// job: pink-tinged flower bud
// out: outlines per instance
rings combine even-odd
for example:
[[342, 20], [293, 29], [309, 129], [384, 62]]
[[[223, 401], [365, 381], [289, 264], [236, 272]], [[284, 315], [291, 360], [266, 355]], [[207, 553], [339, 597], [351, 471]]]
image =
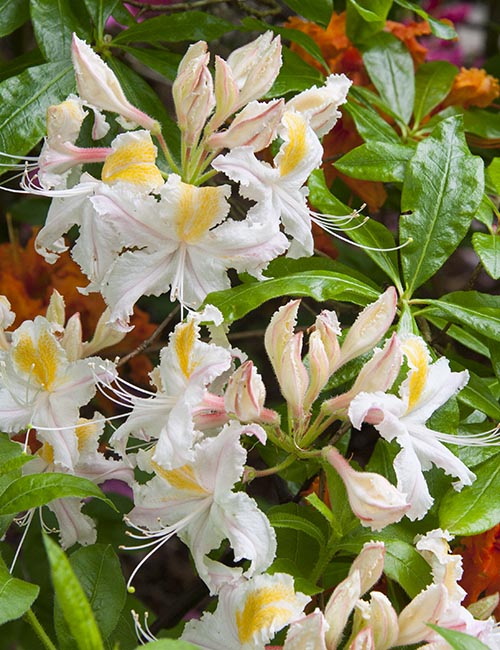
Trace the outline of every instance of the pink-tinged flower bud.
[[228, 57], [227, 62], [239, 90], [239, 96], [235, 110], [243, 106], [253, 100], [261, 98], [271, 87], [277, 77], [281, 64], [281, 44], [279, 35], [275, 39], [269, 30], [252, 42], [236, 50]]
[[107, 307], [100, 317], [95, 328], [94, 334], [91, 340], [83, 344], [83, 356], [87, 357], [95, 355], [96, 353], [105, 348], [110, 347], [120, 342], [127, 334], [127, 332], [114, 328], [109, 322], [110, 314], [110, 309]]
[[305, 396], [309, 383], [309, 375], [302, 361], [302, 349], [303, 331], [293, 335], [289, 340], [283, 351], [283, 354], [276, 374], [280, 387], [282, 393], [292, 411], [294, 418], [301, 419], [304, 414], [304, 404]]
[[284, 112], [284, 99], [278, 99], [266, 103], [255, 101], [251, 102], [236, 116], [228, 129], [222, 132], [214, 133], [208, 138], [207, 143], [211, 149], [232, 148], [244, 146], [249, 147], [256, 152], [261, 150], [268, 146], [276, 136], [277, 130]]
[[385, 557], [385, 546], [383, 542], [373, 541], [364, 544], [362, 550], [352, 563], [349, 573], [350, 574], [357, 570], [360, 574], [360, 594], [363, 595], [376, 584], [382, 575]]
[[327, 133], [333, 128], [341, 114], [337, 107], [346, 102], [348, 91], [352, 83], [344, 74], [332, 74], [326, 80], [325, 85], [319, 88], [314, 86], [298, 94], [287, 103], [286, 108], [294, 110], [302, 114], [308, 121], [311, 127], [319, 138]]
[[344, 483], [352, 511], [359, 518], [362, 525], [369, 527], [375, 531], [383, 529], [384, 527], [401, 519], [411, 506], [406, 500], [406, 497], [383, 476], [372, 472], [359, 472], [353, 469], [342, 455], [333, 447], [323, 449], [323, 454], [326, 459], [337, 471]]
[[293, 335], [297, 317], [298, 310], [300, 305], [300, 300], [293, 300], [278, 309], [274, 314], [266, 330], [264, 341], [265, 348], [276, 374], [276, 369], [280, 364], [284, 349]]
[[131, 104], [127, 99], [115, 74], [109, 67], [92, 49], [88, 44], [73, 34], [72, 51], [72, 57], [78, 91], [81, 98], [100, 109], [116, 113], [129, 121], [139, 125], [155, 134], [161, 133], [158, 122]]
[[339, 344], [337, 338], [341, 331], [337, 316], [334, 312], [323, 310], [317, 317], [313, 330], [309, 337], [309, 364], [310, 384], [305, 398], [306, 408], [309, 408], [316, 399], [328, 380], [334, 369], [339, 357]]
[[389, 287], [375, 302], [367, 306], [358, 316], [345, 338], [341, 348], [341, 365], [354, 358], [370, 350], [378, 343], [392, 323], [396, 312], [397, 298], [397, 293], [394, 287]]
[[429, 640], [434, 633], [432, 629], [428, 627], [428, 623], [437, 624], [449, 605], [449, 600], [445, 586], [441, 584], [432, 584], [421, 592], [403, 609], [398, 618], [399, 632], [396, 645], [409, 645], [418, 643], [424, 640]]
[[65, 311], [65, 302], [63, 297], [58, 291], [54, 289], [51, 295], [50, 299], [49, 304], [46, 311], [46, 318], [49, 322], [53, 323], [63, 329], [66, 320]]
[[322, 408], [325, 413], [330, 413], [342, 411], [348, 409], [351, 401], [358, 394], [362, 392], [369, 393], [379, 391], [385, 392], [391, 387], [395, 380], [401, 367], [402, 359], [402, 353], [400, 343], [396, 333], [395, 332], [382, 349], [376, 349], [372, 358], [364, 365], [350, 390], [323, 403]]
[[359, 632], [349, 646], [349, 650], [379, 650], [378, 646], [375, 645], [373, 630], [369, 627], [366, 627]]
[[179, 66], [178, 73], [172, 87], [173, 98], [179, 127], [187, 144], [190, 148], [196, 144], [203, 128], [215, 104], [213, 81], [208, 66], [210, 56], [205, 42], [201, 41], [189, 47]]
[[66, 325], [61, 342], [61, 344], [65, 351], [69, 361], [76, 361], [81, 358], [83, 349], [82, 344], [82, 326], [79, 313], [76, 313], [71, 316]]
[[354, 617], [353, 631], [371, 629], [376, 650], [387, 650], [395, 645], [399, 631], [397, 614], [389, 600], [385, 595], [376, 591], [370, 592], [370, 602], [359, 600], [356, 605]]
[[250, 360], [245, 362], [233, 373], [229, 379], [224, 398], [224, 404], [226, 412], [235, 416], [243, 423], [248, 423], [271, 419], [272, 422], [277, 423], [278, 419], [278, 415], [274, 412], [264, 408], [264, 405], [266, 393], [264, 384], [261, 377]]
[[355, 570], [335, 588], [326, 606], [324, 615], [329, 626], [329, 628], [325, 635], [326, 645], [329, 650], [336, 650], [339, 643], [342, 638], [344, 628], [355, 605], [361, 595], [360, 580], [360, 574], [358, 570]]
[[239, 94], [239, 90], [230, 68], [226, 62], [220, 56], [215, 56], [215, 73], [214, 90], [216, 106], [214, 114], [210, 121], [209, 126], [212, 131], [216, 131], [225, 121], [231, 115], [235, 112]]

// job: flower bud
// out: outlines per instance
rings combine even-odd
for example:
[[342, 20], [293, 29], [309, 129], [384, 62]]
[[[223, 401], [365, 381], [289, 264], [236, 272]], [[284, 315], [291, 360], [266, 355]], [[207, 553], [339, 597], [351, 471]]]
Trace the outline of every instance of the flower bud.
[[78, 91], [81, 98], [100, 109], [116, 113], [128, 120], [139, 125], [155, 134], [161, 132], [158, 122], [132, 105], [127, 99], [115, 74], [109, 67], [92, 49], [89, 45], [73, 34], [72, 49], [72, 57]]
[[201, 132], [215, 104], [213, 81], [208, 67], [209, 55], [206, 43], [202, 41], [190, 46], [179, 66], [178, 73], [172, 87], [173, 98], [179, 127], [183, 134], [186, 143], [189, 147], [196, 145]]
[[118, 330], [109, 323], [110, 313], [110, 309], [107, 307], [100, 317], [96, 326], [93, 337], [90, 341], [83, 343], [83, 356], [87, 357], [95, 355], [98, 352], [106, 347], [110, 347], [123, 340], [127, 333], [121, 330]]
[[282, 117], [284, 109], [284, 99], [278, 99], [266, 103], [255, 101], [251, 102], [236, 116], [228, 129], [222, 132], [214, 133], [208, 138], [207, 143], [211, 149], [232, 148], [244, 146], [250, 147], [255, 152], [260, 151], [269, 145], [276, 136], [277, 129]]
[[271, 87], [275, 80], [281, 66], [281, 44], [279, 35], [274, 40], [272, 32], [267, 31], [252, 42], [236, 50], [228, 57], [227, 62], [239, 90], [239, 96], [235, 110], [255, 99], [262, 97]]
[[383, 542], [376, 541], [372, 541], [364, 544], [362, 550], [352, 563], [349, 573], [353, 573], [354, 571], [358, 570], [360, 574], [360, 594], [363, 595], [376, 584], [382, 575], [384, 566], [385, 552], [385, 546]]
[[361, 597], [360, 578], [359, 570], [355, 570], [343, 581], [335, 588], [325, 608], [325, 617], [328, 624], [329, 628], [325, 635], [326, 645], [329, 650], [336, 650], [337, 647], [342, 637], [344, 628], [357, 601]]
[[68, 142], [75, 143], [79, 135], [82, 124], [87, 114], [82, 105], [80, 98], [71, 95], [64, 101], [56, 105], [51, 105], [47, 110], [47, 138], [52, 147], [56, 147], [58, 142]]
[[371, 627], [364, 627], [356, 636], [353, 641], [349, 646], [349, 650], [382, 650], [381, 648], [379, 649], [375, 644], [373, 631]]
[[339, 474], [345, 485], [349, 502], [353, 513], [359, 518], [362, 525], [370, 527], [374, 531], [380, 530], [392, 523], [399, 521], [409, 509], [411, 505], [406, 501], [406, 497], [383, 476], [372, 472], [359, 472], [353, 469], [345, 459], [334, 447], [323, 449], [323, 455]]
[[79, 313], [76, 313], [71, 316], [66, 325], [61, 342], [62, 346], [66, 352], [67, 357], [69, 361], [75, 361], [82, 358], [82, 327]]
[[[283, 650], [326, 650], [325, 641], [325, 635], [328, 628], [328, 624], [321, 610], [317, 609], [310, 614], [291, 623], [286, 638]], [[268, 650], [272, 648], [267, 646]]]
[[387, 650], [395, 645], [398, 635], [398, 619], [397, 614], [386, 595], [376, 591], [370, 593], [370, 603], [360, 600], [356, 605], [353, 627], [353, 631], [367, 629], [371, 629], [376, 650]]
[[224, 398], [224, 403], [225, 409], [229, 414], [233, 414], [243, 423], [248, 423], [261, 421], [266, 414], [273, 415], [273, 421], [277, 421], [277, 414], [264, 408], [264, 405], [266, 393], [264, 384], [261, 377], [251, 361], [246, 361], [233, 373], [229, 379]]
[[428, 623], [437, 624], [440, 618], [448, 607], [449, 601], [446, 588], [440, 584], [432, 584], [417, 595], [403, 610], [400, 614], [398, 619], [399, 627], [399, 632], [396, 645], [409, 645], [418, 643], [429, 638], [433, 633], [432, 629], [428, 627]]
[[303, 331], [293, 335], [289, 340], [283, 351], [281, 362], [278, 367], [277, 376], [281, 391], [287, 403], [292, 410], [294, 418], [300, 419], [304, 413], [304, 401], [309, 382], [309, 375], [302, 361], [302, 349]]
[[292, 109], [302, 114], [308, 121], [311, 127], [319, 138], [331, 130], [341, 116], [338, 106], [346, 102], [348, 90], [352, 83], [344, 74], [332, 74], [326, 80], [325, 85], [319, 88], [314, 86], [298, 94], [288, 102], [286, 106], [287, 110]]
[[46, 311], [46, 319], [51, 322], [62, 328], [64, 326], [66, 318], [65, 313], [65, 302], [63, 297], [55, 288], [51, 295], [50, 301]]
[[378, 343], [392, 323], [396, 312], [397, 297], [397, 293], [394, 287], [389, 287], [375, 302], [367, 306], [358, 316], [345, 338], [341, 348], [341, 365], [354, 358], [370, 350]]
[[214, 114], [211, 119], [208, 127], [213, 131], [217, 130], [236, 109], [239, 92], [238, 87], [232, 73], [231, 69], [226, 62], [220, 56], [215, 56], [215, 75], [214, 90], [216, 106]]
[[293, 335], [297, 317], [298, 310], [300, 305], [300, 300], [293, 300], [278, 309], [274, 314], [266, 330], [264, 341], [265, 348], [276, 374], [277, 374], [276, 368], [279, 367], [283, 352], [288, 342]]

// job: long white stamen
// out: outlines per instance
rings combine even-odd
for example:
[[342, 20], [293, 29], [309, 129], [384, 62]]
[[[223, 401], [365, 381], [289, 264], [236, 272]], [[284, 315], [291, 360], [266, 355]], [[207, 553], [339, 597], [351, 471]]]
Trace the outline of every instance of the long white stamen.
[[13, 572], [16, 562], [25, 539], [35, 512], [35, 509], [31, 509], [28, 513], [22, 520], [15, 520], [18, 525], [25, 526], [25, 529], [22, 536], [16, 551], [9, 569], [9, 574]]
[[457, 445], [474, 446], [491, 446], [500, 445], [500, 424], [494, 428], [487, 431], [476, 434], [455, 435], [439, 432], [435, 432], [436, 437], [441, 441], [444, 442]]
[[140, 643], [143, 644], [150, 642], [156, 641], [158, 639], [152, 633], [149, 627], [148, 622], [148, 617], [149, 613], [147, 612], [144, 613], [144, 626], [142, 626], [139, 620], [139, 615], [133, 610], [130, 611], [134, 620], [134, 627], [137, 638]]
[[73, 430], [82, 427], [86, 427], [93, 424], [107, 423], [113, 420], [122, 418], [127, 417], [128, 414], [120, 414], [118, 415], [110, 416], [106, 418], [94, 419], [72, 425], [64, 426], [53, 427], [49, 427], [39, 426], [33, 423], [29, 425], [31, 429], [35, 429], [38, 431], [58, 431]]

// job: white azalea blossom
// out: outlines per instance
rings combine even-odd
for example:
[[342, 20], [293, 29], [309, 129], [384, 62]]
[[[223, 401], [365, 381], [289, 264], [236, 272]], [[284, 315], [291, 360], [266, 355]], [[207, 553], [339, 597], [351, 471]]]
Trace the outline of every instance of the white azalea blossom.
[[[156, 474], [146, 485], [136, 485], [134, 489], [135, 507], [127, 517], [138, 530], [147, 529], [143, 536], [153, 538], [154, 549], [177, 533], [190, 549], [199, 575], [215, 594], [225, 582], [232, 582], [242, 575], [249, 577], [264, 571], [274, 559], [276, 548], [275, 534], [267, 518], [259, 509], [253, 499], [243, 492], [233, 492], [233, 487], [242, 478], [247, 451], [240, 444], [240, 436], [247, 432], [245, 427], [233, 422], [224, 427], [218, 435], [203, 440], [194, 446], [192, 461], [172, 470], [167, 470], [155, 463], [153, 451], [138, 453], [138, 465], [145, 470]], [[238, 567], [229, 567], [208, 557], [209, 552], [218, 548], [224, 539], [228, 539], [236, 562], [242, 559], [250, 560], [250, 565], [245, 571]]]
[[292, 576], [281, 572], [273, 575], [259, 575], [249, 580], [242, 580], [235, 584], [224, 587], [220, 592], [218, 606], [214, 613], [205, 613], [199, 621], [192, 620], [187, 623], [181, 638], [196, 645], [203, 650], [263, 650], [279, 630], [301, 617], [303, 609], [310, 599], [300, 592], [295, 592]]

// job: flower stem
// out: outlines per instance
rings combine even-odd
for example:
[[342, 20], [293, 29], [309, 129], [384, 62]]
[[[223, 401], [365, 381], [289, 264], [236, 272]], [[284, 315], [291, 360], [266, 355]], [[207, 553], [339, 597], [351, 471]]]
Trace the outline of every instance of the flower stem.
[[42, 626], [38, 620], [31, 607], [24, 615], [25, 620], [29, 623], [40, 640], [45, 648], [48, 650], [57, 650], [56, 646], [54, 645]]

